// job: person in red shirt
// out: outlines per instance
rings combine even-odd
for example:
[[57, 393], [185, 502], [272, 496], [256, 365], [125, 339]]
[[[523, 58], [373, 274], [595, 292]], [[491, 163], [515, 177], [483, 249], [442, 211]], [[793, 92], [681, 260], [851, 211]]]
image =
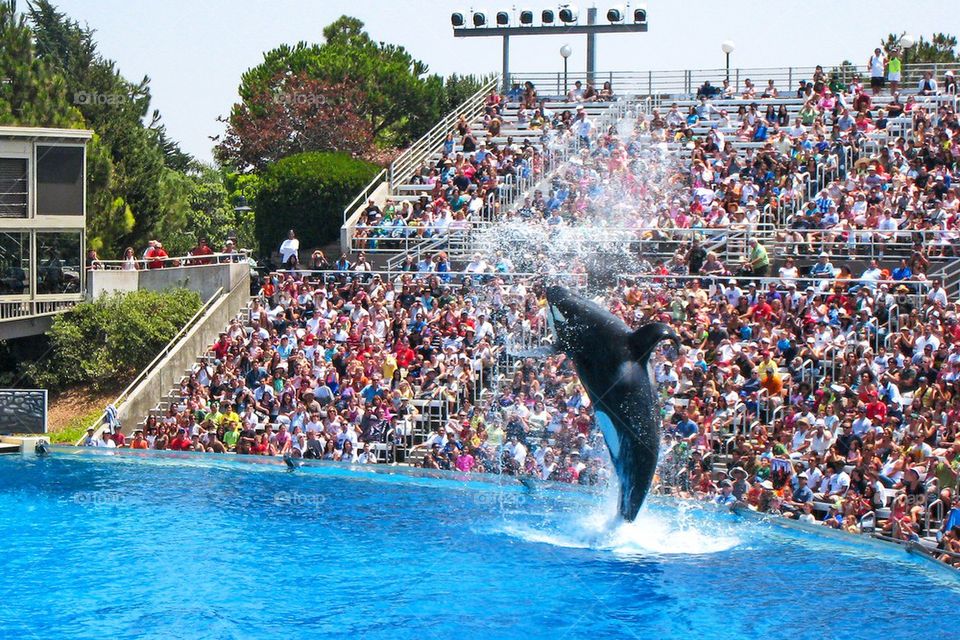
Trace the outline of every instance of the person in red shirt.
[[876, 391], [870, 391], [869, 401], [866, 406], [866, 414], [873, 424], [881, 424], [885, 422], [887, 413], [887, 408], [885, 403], [880, 401]]
[[396, 350], [396, 358], [398, 367], [403, 368], [407, 368], [413, 361], [416, 355], [413, 349], [409, 345], [408, 341], [404, 338], [398, 344]]
[[230, 342], [226, 332], [220, 332], [219, 339], [213, 346], [213, 350], [217, 359], [224, 360], [228, 352], [230, 346]]
[[175, 451], [188, 451], [192, 449], [192, 444], [190, 438], [186, 436], [185, 428], [180, 427], [174, 439], [169, 442], [169, 449]]
[[208, 265], [212, 263], [212, 259], [204, 256], [209, 256], [214, 254], [213, 250], [209, 245], [206, 237], [201, 237], [198, 242], [198, 246], [193, 249], [191, 253], [194, 258], [192, 262], [197, 265]]
[[169, 257], [167, 253], [160, 242], [157, 242], [152, 248], [148, 249], [144, 257], [147, 261], [147, 269], [155, 269], [164, 268], [165, 264], [165, 259]]
[[125, 446], [125, 437], [118, 424], [115, 429], [113, 436], [114, 441], [117, 447], [120, 448]]
[[749, 311], [748, 316], [755, 321], [766, 321], [773, 315], [773, 307], [767, 302], [765, 298], [761, 298], [757, 304]]

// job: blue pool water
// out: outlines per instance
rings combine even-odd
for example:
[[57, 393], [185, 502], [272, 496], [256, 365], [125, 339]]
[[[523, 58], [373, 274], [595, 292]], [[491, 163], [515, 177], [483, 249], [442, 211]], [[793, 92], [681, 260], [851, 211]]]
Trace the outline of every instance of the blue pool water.
[[546, 490], [532, 492], [521, 485], [363, 473], [335, 467], [311, 468], [292, 473], [279, 466], [207, 458], [167, 459], [93, 455], [67, 451], [45, 459], [1, 458], [0, 466], [0, 638], [450, 638], [856, 638], [955, 638], [960, 585], [952, 576], [897, 549], [843, 542], [706, 509], [668, 503], [649, 505], [636, 523], [625, 525], [607, 521], [615, 509], [608, 496]]

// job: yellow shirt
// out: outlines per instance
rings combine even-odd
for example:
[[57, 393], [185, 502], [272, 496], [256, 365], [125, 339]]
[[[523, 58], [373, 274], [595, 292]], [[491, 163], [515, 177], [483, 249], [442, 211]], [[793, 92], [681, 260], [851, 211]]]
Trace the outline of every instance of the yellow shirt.
[[382, 365], [382, 374], [384, 380], [391, 380], [397, 368], [397, 364], [396, 357], [392, 354], [387, 354]]

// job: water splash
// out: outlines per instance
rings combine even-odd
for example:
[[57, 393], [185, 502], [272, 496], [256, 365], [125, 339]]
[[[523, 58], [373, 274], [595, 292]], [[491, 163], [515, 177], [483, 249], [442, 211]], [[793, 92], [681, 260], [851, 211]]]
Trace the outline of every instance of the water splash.
[[[526, 517], [519, 512], [506, 515], [492, 532], [537, 544], [546, 544], [562, 548], [587, 549], [610, 552], [619, 556], [699, 555], [725, 552], [742, 544], [742, 540], [734, 530], [734, 523], [724, 519], [720, 513], [698, 504], [672, 501], [646, 505], [634, 522], [625, 522], [616, 515], [616, 494], [608, 492], [604, 500], [583, 511], [564, 510], [556, 513], [533, 514], [539, 521], [535, 524], [529, 521], [529, 508]], [[737, 530], [742, 532], [742, 523]]]

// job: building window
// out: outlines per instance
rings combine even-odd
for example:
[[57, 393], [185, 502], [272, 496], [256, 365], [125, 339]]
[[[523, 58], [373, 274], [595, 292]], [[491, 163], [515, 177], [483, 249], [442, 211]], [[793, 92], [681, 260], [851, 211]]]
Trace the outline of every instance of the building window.
[[28, 214], [28, 183], [27, 160], [23, 158], [0, 158], [0, 218], [26, 218]]
[[36, 232], [37, 268], [37, 294], [71, 294], [80, 293], [81, 289], [82, 257], [81, 248], [81, 232]]
[[0, 231], [0, 295], [22, 295], [29, 294], [31, 261], [30, 260], [30, 232], [18, 232]]
[[63, 147], [38, 145], [37, 150], [37, 215], [83, 215], [84, 207], [84, 192], [83, 177], [84, 147]]

